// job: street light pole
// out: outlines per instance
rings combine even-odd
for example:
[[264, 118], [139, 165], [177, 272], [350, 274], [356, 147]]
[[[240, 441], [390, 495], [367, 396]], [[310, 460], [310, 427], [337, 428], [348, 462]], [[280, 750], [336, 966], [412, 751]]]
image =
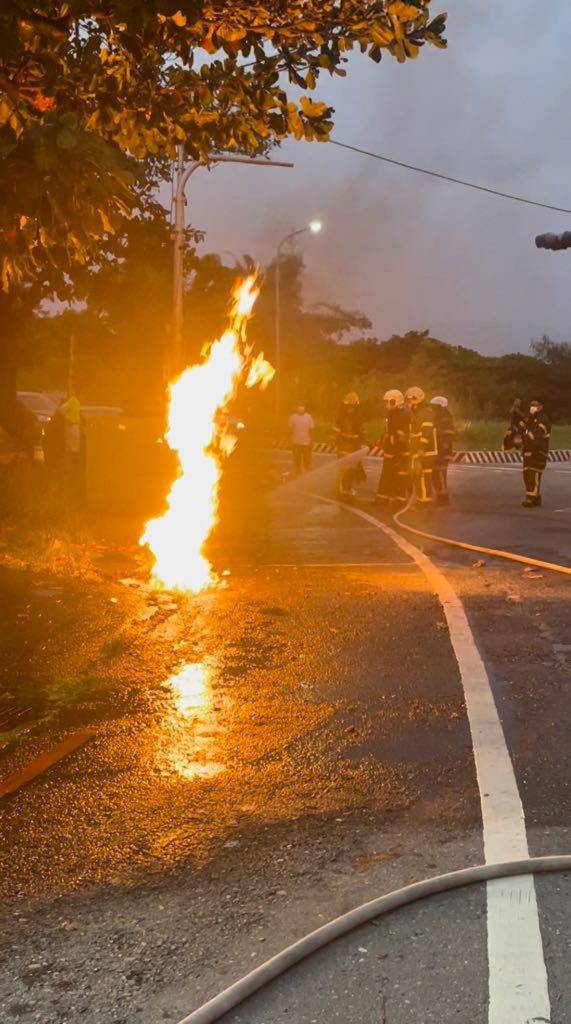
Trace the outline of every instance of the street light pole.
[[185, 168], [184, 153], [184, 144], [179, 144], [177, 152], [176, 186], [174, 200], [173, 259], [172, 344], [171, 349], [171, 357], [173, 365], [168, 367], [168, 377], [170, 378], [184, 367], [185, 359], [183, 336], [184, 256], [185, 210], [185, 188], [192, 174], [201, 167], [214, 167], [221, 163], [236, 163], [256, 166], [290, 168], [294, 166], [291, 162], [271, 161], [267, 159], [227, 155], [219, 155], [211, 160], [209, 166], [199, 161], [193, 161]]
[[276, 373], [275, 377], [276, 385], [276, 412], [279, 419], [281, 409], [281, 288], [281, 259], [284, 246], [294, 238], [309, 231], [314, 234], [320, 233], [322, 226], [321, 221], [314, 220], [302, 228], [292, 231], [283, 237], [277, 246], [275, 265], [275, 367]]

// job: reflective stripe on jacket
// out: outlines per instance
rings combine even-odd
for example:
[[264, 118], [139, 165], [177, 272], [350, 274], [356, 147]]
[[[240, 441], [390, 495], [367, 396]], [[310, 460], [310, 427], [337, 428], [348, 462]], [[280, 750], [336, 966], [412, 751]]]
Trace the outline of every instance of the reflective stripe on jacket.
[[435, 423], [434, 409], [426, 403], [423, 403], [411, 411], [410, 435], [412, 455], [436, 456], [437, 452], [437, 443]]

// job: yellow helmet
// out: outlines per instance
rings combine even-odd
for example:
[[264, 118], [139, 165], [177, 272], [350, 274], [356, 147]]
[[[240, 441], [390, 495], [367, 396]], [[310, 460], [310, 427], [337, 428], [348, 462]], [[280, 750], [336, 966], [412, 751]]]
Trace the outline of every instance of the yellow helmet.
[[425, 393], [420, 387], [415, 386], [408, 388], [405, 394], [405, 400], [410, 406], [414, 407], [422, 403], [425, 399]]
[[401, 408], [404, 404], [404, 397], [401, 391], [397, 389], [390, 389], [383, 395], [383, 401], [391, 408]]
[[345, 395], [344, 404], [351, 406], [355, 406], [359, 404], [359, 396], [355, 391], [351, 391]]

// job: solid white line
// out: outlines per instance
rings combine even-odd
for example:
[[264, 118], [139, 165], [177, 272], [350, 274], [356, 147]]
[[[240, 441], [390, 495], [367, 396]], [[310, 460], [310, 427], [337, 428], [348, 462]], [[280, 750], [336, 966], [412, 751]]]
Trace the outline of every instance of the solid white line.
[[372, 562], [321, 562], [309, 563], [305, 562], [293, 563], [267, 563], [256, 566], [260, 570], [270, 568], [298, 568], [302, 569], [309, 568], [367, 568], [374, 567], [391, 568], [395, 567], [408, 569], [416, 567], [411, 566], [410, 562], [390, 562], [374, 561]]
[[[391, 528], [360, 509], [346, 507], [347, 511], [363, 519], [386, 534], [420, 566], [443, 608], [448, 625], [450, 638], [461, 676], [471, 733], [482, 812], [485, 859], [487, 863], [523, 859], [529, 856], [524, 815], [516, 780], [486, 669], [478, 650], [461, 601], [446, 577], [425, 554]], [[487, 915], [489, 982], [489, 1024], [527, 1024], [535, 1020], [551, 1021], [551, 1014], [547, 978], [533, 876], [489, 882], [487, 886]], [[339, 504], [331, 499], [312, 494], [321, 501]]]

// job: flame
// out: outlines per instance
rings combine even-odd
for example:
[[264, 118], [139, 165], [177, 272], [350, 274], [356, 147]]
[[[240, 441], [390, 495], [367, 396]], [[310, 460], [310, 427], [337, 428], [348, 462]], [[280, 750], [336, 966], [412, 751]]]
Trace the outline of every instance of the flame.
[[147, 523], [139, 544], [148, 545], [154, 557], [153, 581], [170, 589], [197, 592], [218, 582], [216, 575], [204, 552], [204, 547], [218, 519], [219, 486], [223, 463], [235, 446], [236, 439], [224, 431], [224, 412], [243, 382], [248, 388], [259, 384], [263, 387], [273, 378], [274, 370], [261, 354], [252, 359], [252, 349], [246, 345], [246, 328], [259, 292], [258, 275], [254, 274], [238, 283], [234, 291], [229, 327], [220, 339], [213, 342], [204, 354], [204, 361], [185, 370], [170, 386], [170, 398], [166, 442], [178, 455], [180, 472], [168, 495], [166, 513]]

